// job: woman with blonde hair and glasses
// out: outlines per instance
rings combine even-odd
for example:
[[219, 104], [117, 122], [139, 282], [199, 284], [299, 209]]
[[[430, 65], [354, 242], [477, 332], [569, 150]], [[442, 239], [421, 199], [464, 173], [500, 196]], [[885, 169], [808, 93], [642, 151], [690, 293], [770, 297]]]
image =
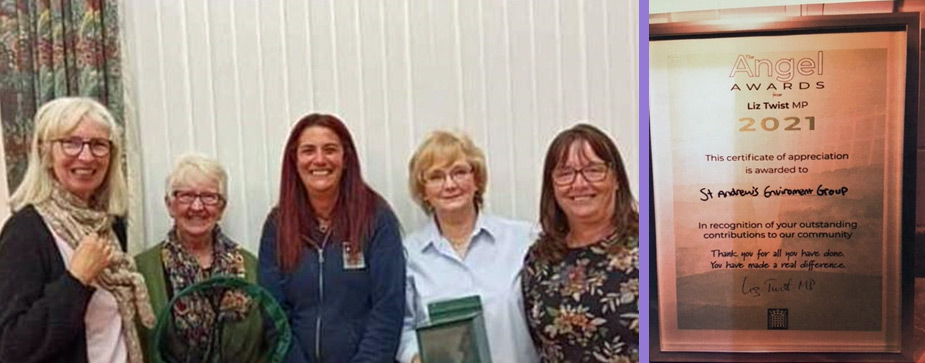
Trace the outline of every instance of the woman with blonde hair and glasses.
[[613, 141], [599, 129], [587, 124], [579, 124], [560, 133], [552, 142], [547, 152], [543, 172], [540, 207], [541, 235], [527, 255], [523, 280], [524, 301], [531, 334], [543, 362], [579, 362], [592, 361], [623, 362], [638, 361], [638, 291], [638, 214], [622, 159]]
[[414, 199], [431, 218], [423, 227], [404, 240], [407, 256], [407, 304], [401, 343], [397, 359], [402, 362], [418, 362], [420, 353], [414, 329], [427, 322], [429, 304], [478, 294], [482, 304], [490, 354], [493, 362], [533, 362], [537, 360], [536, 352], [530, 340], [523, 311], [520, 289], [520, 274], [523, 258], [535, 235], [529, 224], [500, 218], [484, 212], [483, 198], [486, 190], [488, 176], [483, 152], [464, 134], [436, 130], [421, 144], [409, 162], [409, 188]]
[[11, 198], [13, 214], [6, 222], [0, 235], [0, 362], [143, 362], [142, 350], [135, 326], [136, 314], [145, 326], [153, 326], [154, 318], [148, 299], [146, 286], [131, 257], [123, 253], [126, 243], [124, 218], [128, 201], [122, 169], [122, 141], [120, 129], [107, 109], [90, 98], [59, 98], [44, 105], [37, 111], [28, 167], [24, 179]]

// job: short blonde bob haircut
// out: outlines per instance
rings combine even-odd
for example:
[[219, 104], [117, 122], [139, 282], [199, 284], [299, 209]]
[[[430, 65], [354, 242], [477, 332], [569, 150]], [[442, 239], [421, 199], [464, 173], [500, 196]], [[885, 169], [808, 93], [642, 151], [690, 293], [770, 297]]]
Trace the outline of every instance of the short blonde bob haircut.
[[51, 149], [52, 145], [51, 141], [67, 136], [76, 129], [81, 122], [92, 122], [109, 130], [109, 139], [112, 145], [107, 175], [102, 184], [95, 192], [92, 198], [97, 206], [113, 215], [124, 216], [127, 210], [128, 193], [122, 167], [123, 161], [122, 157], [123, 145], [121, 129], [107, 108], [92, 98], [82, 97], [64, 97], [47, 102], [38, 109], [34, 121], [35, 126], [28, 159], [28, 165], [23, 180], [11, 197], [10, 201], [12, 209], [16, 212], [27, 205], [42, 202], [50, 198], [56, 181], [54, 175]]
[[409, 187], [412, 198], [428, 215], [433, 212], [432, 207], [425, 199], [425, 183], [424, 174], [431, 168], [448, 166], [460, 159], [464, 159], [473, 168], [473, 174], [477, 190], [474, 197], [474, 202], [477, 209], [481, 209], [483, 202], [483, 197], [486, 190], [488, 177], [484, 154], [482, 150], [476, 146], [468, 136], [460, 132], [438, 130], [431, 133], [417, 149], [409, 162]]
[[215, 159], [202, 154], [194, 153], [187, 153], [178, 157], [173, 168], [166, 178], [165, 185], [165, 198], [169, 200], [172, 197], [175, 190], [186, 182], [190, 181], [198, 177], [204, 177], [217, 182], [219, 189], [219, 193], [225, 201], [227, 198], [227, 173], [223, 166]]

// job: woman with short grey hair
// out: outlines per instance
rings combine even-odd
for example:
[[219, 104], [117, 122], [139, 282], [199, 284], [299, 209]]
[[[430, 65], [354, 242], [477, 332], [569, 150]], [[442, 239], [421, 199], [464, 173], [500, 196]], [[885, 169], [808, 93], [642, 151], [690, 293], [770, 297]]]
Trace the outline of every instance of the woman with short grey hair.
[[[178, 361], [207, 361], [213, 342], [212, 335], [217, 316], [222, 316], [226, 323], [220, 338], [221, 355], [226, 362], [259, 362], [262, 334], [259, 315], [247, 314], [253, 305], [250, 299], [243, 291], [231, 289], [218, 292], [221, 296], [211, 296], [207, 293], [196, 293], [180, 297], [172, 306], [167, 304], [183, 290], [195, 284], [219, 276], [238, 277], [254, 284], [256, 280], [256, 258], [225, 235], [218, 226], [227, 204], [227, 173], [217, 160], [200, 154], [187, 154], [180, 157], [166, 179], [165, 205], [174, 223], [165, 240], [137, 256], [138, 266], [145, 278], [155, 312], [165, 310], [172, 322], [161, 347], [155, 347], [154, 331], [146, 329], [142, 334], [146, 356], [149, 361], [154, 361], [157, 348], [171, 357], [166, 358]], [[221, 301], [216, 312], [212, 301]]]

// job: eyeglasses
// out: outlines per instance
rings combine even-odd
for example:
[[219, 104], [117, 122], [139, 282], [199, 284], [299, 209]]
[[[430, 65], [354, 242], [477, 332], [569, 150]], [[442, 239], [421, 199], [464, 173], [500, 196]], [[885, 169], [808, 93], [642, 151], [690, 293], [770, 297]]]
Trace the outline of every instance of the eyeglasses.
[[104, 157], [110, 154], [112, 146], [112, 141], [107, 139], [98, 138], [84, 139], [77, 137], [73, 137], [69, 138], [58, 139], [51, 141], [59, 143], [64, 154], [73, 157], [80, 155], [85, 146], [89, 146], [89, 149], [92, 155], [96, 157]]
[[553, 171], [552, 178], [554, 183], [559, 186], [564, 186], [572, 184], [576, 179], [577, 175], [581, 174], [586, 181], [591, 182], [598, 182], [605, 179], [609, 170], [610, 170], [606, 163], [596, 163], [577, 169], [569, 167], [559, 168]]
[[474, 173], [471, 167], [460, 167], [452, 169], [448, 174], [442, 170], [435, 170], [426, 174], [424, 177], [425, 186], [432, 189], [438, 189], [444, 187], [448, 175], [456, 184], [464, 180]]
[[174, 191], [173, 196], [175, 200], [183, 204], [192, 204], [198, 198], [203, 205], [212, 206], [221, 204], [224, 200], [222, 196], [218, 193], [204, 192], [199, 193], [190, 191]]

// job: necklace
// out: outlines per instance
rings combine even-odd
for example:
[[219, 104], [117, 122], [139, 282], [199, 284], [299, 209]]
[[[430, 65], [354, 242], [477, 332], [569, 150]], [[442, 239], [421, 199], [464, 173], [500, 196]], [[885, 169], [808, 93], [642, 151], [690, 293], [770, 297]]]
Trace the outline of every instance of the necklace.
[[330, 220], [319, 217], [317, 219], [319, 229], [322, 233], [326, 233], [328, 230], [330, 226]]
[[460, 258], [463, 258], [466, 254], [469, 245], [470, 239], [465, 237], [458, 239], [454, 239], [447, 237], [447, 239], [450, 243], [451, 246]]
[[453, 247], [458, 248], [467, 244], [470, 241], [466, 238], [454, 239], [447, 237], [448, 240]]

